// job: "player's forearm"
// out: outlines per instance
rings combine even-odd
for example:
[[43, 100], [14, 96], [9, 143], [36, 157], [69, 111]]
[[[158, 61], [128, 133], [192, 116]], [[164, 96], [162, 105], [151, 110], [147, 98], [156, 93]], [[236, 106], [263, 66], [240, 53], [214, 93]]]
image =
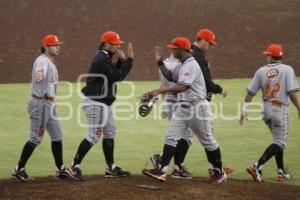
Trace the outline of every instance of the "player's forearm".
[[175, 94], [183, 92], [188, 89], [188, 86], [184, 85], [175, 84], [175, 85], [168, 87], [164, 88], [160, 88], [158, 91], [158, 93], [163, 94], [167, 93], [171, 93]]
[[160, 69], [163, 76], [169, 81], [173, 81], [172, 76], [172, 75], [171, 71], [167, 69], [168, 68], [164, 65], [163, 61], [158, 61], [158, 63], [157, 63]]
[[293, 92], [295, 93], [290, 93], [289, 96], [292, 102], [297, 109], [299, 114], [300, 114], [300, 104], [299, 99], [297, 95], [297, 92]]

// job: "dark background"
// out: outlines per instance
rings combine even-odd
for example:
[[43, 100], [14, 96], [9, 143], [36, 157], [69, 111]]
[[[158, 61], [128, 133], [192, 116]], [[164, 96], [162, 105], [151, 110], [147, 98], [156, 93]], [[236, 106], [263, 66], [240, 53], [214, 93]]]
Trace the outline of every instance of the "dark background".
[[[296, 0], [191, 0], [88, 0], [23, 0], [0, 0], [0, 82], [4, 83], [11, 82], [29, 82], [31, 77], [32, 62], [39, 53], [40, 43], [43, 36], [50, 33], [57, 34], [64, 43], [61, 54], [57, 59], [57, 64], [60, 74], [60, 80], [75, 81], [80, 74], [87, 72], [91, 60], [99, 44], [99, 37], [105, 30], [113, 30], [119, 33], [122, 39], [133, 43], [136, 57], [133, 70], [127, 79], [134, 80], [157, 80], [157, 68], [154, 60], [153, 47], [157, 45], [165, 46], [176, 36], [185, 36], [193, 40], [198, 29], [206, 27], [212, 29], [216, 34], [218, 46], [208, 51], [214, 78], [232, 78], [251, 77], [258, 67], [265, 64], [266, 60], [260, 53], [271, 43], [283, 44], [286, 63], [293, 66], [298, 77], [300, 75], [299, 62], [300, 36], [300, 1]], [[126, 49], [126, 45], [122, 48]]]

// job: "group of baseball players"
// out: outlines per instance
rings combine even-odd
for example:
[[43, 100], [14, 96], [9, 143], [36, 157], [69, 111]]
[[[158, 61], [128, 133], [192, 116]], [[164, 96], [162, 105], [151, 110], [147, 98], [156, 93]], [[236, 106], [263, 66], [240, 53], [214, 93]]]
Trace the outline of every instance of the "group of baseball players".
[[[46, 129], [51, 137], [51, 147], [55, 162], [56, 170], [55, 178], [60, 179], [72, 178], [76, 180], [83, 180], [80, 164], [93, 145], [102, 137], [102, 147], [107, 166], [104, 177], [110, 178], [131, 176], [129, 172], [116, 165], [114, 158], [114, 141], [116, 134], [116, 128], [111, 104], [116, 100], [117, 87], [116, 83], [124, 80], [132, 68], [134, 56], [132, 44], [128, 43], [127, 55], [119, 47], [124, 43], [117, 32], [107, 31], [100, 36], [100, 46], [92, 60], [85, 86], [82, 90], [84, 97], [82, 101], [82, 107], [85, 113], [88, 125], [87, 135], [81, 142], [71, 164], [66, 167], [63, 162], [62, 147], [63, 134], [57, 112], [55, 101], [58, 79], [58, 73], [54, 59], [60, 54], [61, 43], [56, 35], [46, 35], [42, 40], [41, 54], [37, 57], [33, 64], [31, 88], [31, 97], [28, 103], [28, 112], [30, 120], [30, 128], [28, 140], [24, 146], [18, 163], [11, 175], [13, 179], [21, 181], [29, 181], [33, 179], [25, 172], [25, 165], [35, 149], [42, 141]], [[209, 165], [207, 183], [222, 183], [233, 170], [223, 166], [220, 147], [214, 137], [210, 104], [212, 94], [220, 94], [225, 98], [228, 91], [212, 81], [209, 62], [206, 55], [209, 48], [217, 45], [215, 34], [210, 29], [199, 29], [193, 45], [187, 37], [176, 37], [167, 47], [172, 50], [170, 56], [164, 60], [162, 47], [155, 47], [154, 51], [161, 82], [160, 88], [149, 91], [153, 95], [163, 94], [163, 108], [162, 115], [170, 120], [166, 133], [162, 153], [149, 156], [153, 164], [153, 169], [143, 169], [142, 174], [161, 181], [166, 181], [168, 166], [174, 156], [174, 168], [170, 177], [181, 179], [191, 179], [195, 177], [185, 168], [184, 161], [192, 140], [193, 134], [197, 137], [204, 148]], [[285, 170], [283, 159], [283, 152], [287, 142], [288, 132], [288, 108], [290, 99], [297, 109], [300, 118], [300, 103], [295, 92], [300, 91], [293, 68], [282, 63], [283, 51], [281, 46], [277, 44], [271, 44], [264, 53], [267, 57], [267, 65], [258, 69], [248, 87], [248, 91], [245, 98], [240, 119], [240, 125], [246, 119], [250, 104], [253, 98], [260, 89], [262, 90], [264, 107], [263, 114], [263, 119], [271, 131], [273, 138], [272, 144], [265, 151], [259, 160], [246, 170], [256, 182], [262, 182], [262, 167], [271, 157], [275, 156], [278, 171], [277, 180], [282, 181], [291, 179], [291, 175]]]

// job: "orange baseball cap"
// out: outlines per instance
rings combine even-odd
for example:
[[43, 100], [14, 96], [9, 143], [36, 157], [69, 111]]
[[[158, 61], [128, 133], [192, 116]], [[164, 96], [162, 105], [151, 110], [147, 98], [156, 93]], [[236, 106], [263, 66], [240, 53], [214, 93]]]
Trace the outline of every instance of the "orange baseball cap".
[[191, 48], [191, 43], [189, 39], [185, 37], [175, 37], [177, 38], [173, 39], [172, 43], [168, 45], [167, 46], [167, 47], [172, 49], [181, 48], [188, 50], [192, 49]]
[[49, 34], [51, 35], [48, 35], [44, 36], [43, 40], [42, 38], [42, 45], [45, 46], [50, 46], [61, 45], [62, 43], [62, 41], [61, 43], [56, 35]]
[[216, 46], [217, 44], [215, 40], [216, 40], [216, 38], [214, 32], [213, 32], [210, 30], [206, 28], [204, 29], [199, 30], [197, 34], [197, 38], [203, 39], [207, 40], [210, 44]]
[[277, 44], [272, 44], [268, 46], [267, 50], [263, 52], [264, 55], [271, 56], [279, 57], [283, 55], [283, 50], [281, 45]]
[[113, 31], [108, 31], [104, 32], [101, 36], [100, 41], [102, 42], [109, 43], [115, 45], [119, 45], [124, 43], [124, 41], [120, 40], [120, 38], [119, 34]]

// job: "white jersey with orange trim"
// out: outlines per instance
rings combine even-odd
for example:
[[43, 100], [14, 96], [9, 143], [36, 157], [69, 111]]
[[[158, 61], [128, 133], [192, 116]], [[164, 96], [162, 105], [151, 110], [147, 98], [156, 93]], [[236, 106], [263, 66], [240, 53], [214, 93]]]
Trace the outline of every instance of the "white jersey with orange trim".
[[255, 73], [254, 77], [248, 87], [248, 93], [251, 95], [255, 95], [261, 88], [262, 90], [263, 101], [278, 102], [284, 105], [288, 106], [290, 102], [288, 94], [295, 92], [300, 90], [294, 71], [292, 67], [278, 62], [279, 63], [272, 63], [262, 67]]
[[45, 54], [40, 54], [42, 55], [38, 56], [34, 62], [33, 67], [32, 73], [31, 92], [32, 95], [43, 98], [44, 97], [50, 97], [54, 98], [56, 95], [56, 91], [58, 80], [58, 74], [56, 66]]

